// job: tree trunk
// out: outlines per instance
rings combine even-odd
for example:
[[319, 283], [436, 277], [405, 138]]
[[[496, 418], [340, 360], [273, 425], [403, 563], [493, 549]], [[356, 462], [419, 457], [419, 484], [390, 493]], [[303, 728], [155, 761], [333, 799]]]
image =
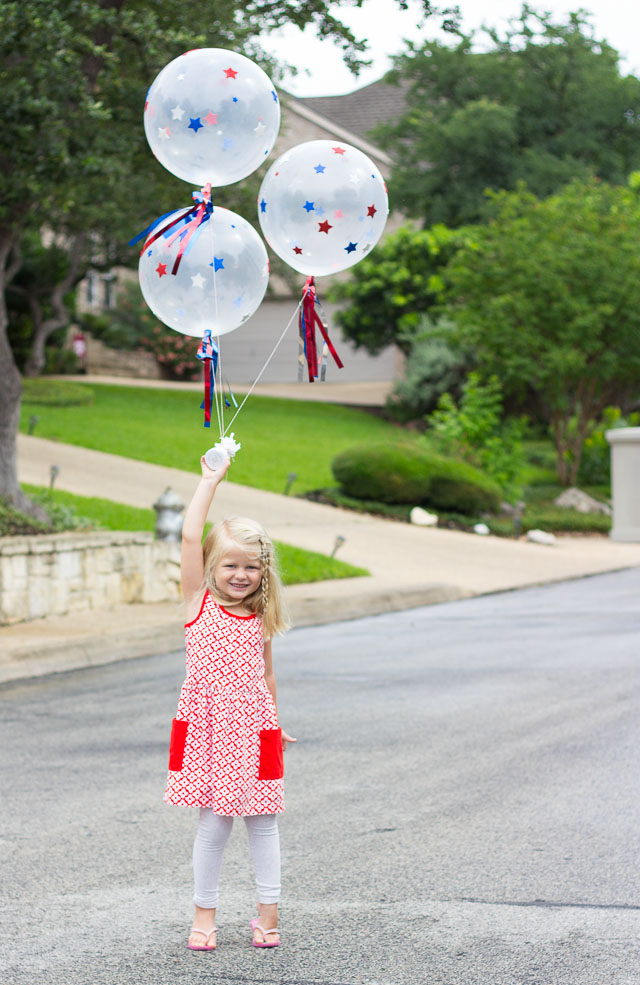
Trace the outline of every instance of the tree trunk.
[[53, 287], [50, 297], [50, 301], [53, 313], [49, 318], [43, 319], [39, 298], [30, 297], [29, 302], [34, 328], [34, 333], [28, 358], [25, 367], [25, 376], [31, 377], [39, 375], [45, 367], [45, 343], [53, 332], [65, 326], [69, 320], [69, 314], [64, 301], [65, 296], [86, 274], [86, 265], [84, 256], [86, 236], [83, 232], [75, 236], [68, 244], [70, 263], [69, 269], [63, 279]]
[[568, 455], [569, 449], [567, 439], [567, 432], [568, 422], [560, 412], [554, 412], [551, 416], [551, 429], [554, 441], [556, 452], [556, 469], [560, 484], [564, 486], [568, 484], [568, 465], [569, 467]]
[[577, 429], [572, 443], [571, 456], [569, 463], [567, 486], [576, 486], [584, 443], [589, 427], [591, 416], [590, 412], [584, 412], [579, 415]]
[[17, 473], [17, 436], [20, 416], [21, 394], [21, 378], [8, 340], [8, 316], [5, 297], [6, 286], [20, 267], [21, 261], [17, 250], [18, 234], [12, 229], [2, 228], [0, 232], [0, 378], [2, 382], [0, 389], [0, 499], [20, 510], [46, 519], [46, 514], [28, 500], [20, 488]]
[[607, 402], [607, 392], [600, 392], [596, 395], [598, 388], [595, 380], [586, 376], [579, 382], [573, 402], [564, 412], [558, 411], [551, 414], [551, 428], [556, 449], [556, 465], [560, 483], [565, 486], [574, 486], [577, 481], [584, 443], [591, 423], [603, 410]]

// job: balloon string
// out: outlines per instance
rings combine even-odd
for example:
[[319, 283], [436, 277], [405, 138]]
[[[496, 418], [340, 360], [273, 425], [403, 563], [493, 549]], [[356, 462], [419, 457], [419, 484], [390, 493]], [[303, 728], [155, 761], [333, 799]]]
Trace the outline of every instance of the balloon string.
[[221, 359], [222, 350], [220, 343], [220, 336], [217, 336], [219, 351], [219, 372], [217, 382], [216, 399], [220, 438], [224, 436], [224, 404], [222, 358]]
[[[214, 310], [215, 324], [218, 325], [219, 310], [215, 258], [215, 243], [213, 225], [213, 207], [211, 197], [211, 184], [207, 183], [201, 190], [205, 204], [210, 202], [212, 219], [210, 229], [211, 250], [212, 260], [211, 264], [212, 272], [212, 281], [214, 300]], [[213, 399], [215, 404], [219, 436], [224, 436], [224, 413], [222, 399], [222, 388], [221, 384], [222, 372], [222, 355], [219, 335], [216, 336], [218, 351], [218, 370], [214, 379]]]
[[296, 317], [302, 304], [302, 298], [282, 333], [253, 383], [241, 403], [233, 417], [225, 429], [224, 434], [230, 429], [249, 397], [253, 391], [270, 362], [288, 330]]

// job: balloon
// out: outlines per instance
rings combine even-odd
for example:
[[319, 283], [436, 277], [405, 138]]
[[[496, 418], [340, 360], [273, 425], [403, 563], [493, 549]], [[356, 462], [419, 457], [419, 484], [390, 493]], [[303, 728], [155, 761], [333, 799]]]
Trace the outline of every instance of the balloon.
[[[190, 209], [181, 209], [163, 218], [157, 229], [163, 229], [175, 219], [180, 219], [144, 249], [139, 264], [139, 279], [142, 293], [151, 311], [164, 323], [182, 334], [201, 338], [207, 328], [216, 336], [228, 333], [247, 321], [259, 306], [264, 296], [268, 281], [268, 255], [262, 239], [247, 221], [229, 210], [215, 206], [204, 222], [198, 225], [198, 219]], [[177, 273], [172, 273], [182, 248]]]
[[258, 214], [263, 233], [268, 243], [278, 255], [298, 272], [316, 276], [332, 274], [356, 264], [376, 243], [382, 234], [388, 213], [388, 200], [385, 183], [379, 170], [365, 154], [348, 144], [327, 140], [318, 140], [301, 144], [286, 152], [271, 166], [262, 183], [258, 201]]
[[180, 179], [203, 186], [208, 182], [215, 186], [226, 185], [240, 180], [254, 171], [264, 160], [273, 146], [280, 125], [280, 105], [273, 84], [261, 68], [240, 53], [217, 48], [202, 48], [187, 52], [166, 65], [150, 87], [145, 104], [144, 123], [147, 139], [152, 151], [161, 164]]

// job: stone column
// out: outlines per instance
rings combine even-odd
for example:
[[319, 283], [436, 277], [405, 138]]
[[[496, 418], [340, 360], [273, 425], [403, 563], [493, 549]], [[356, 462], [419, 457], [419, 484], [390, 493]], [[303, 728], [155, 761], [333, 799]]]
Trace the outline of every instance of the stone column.
[[611, 447], [611, 470], [613, 523], [610, 536], [612, 540], [626, 542], [640, 542], [640, 426], [608, 430], [605, 435]]

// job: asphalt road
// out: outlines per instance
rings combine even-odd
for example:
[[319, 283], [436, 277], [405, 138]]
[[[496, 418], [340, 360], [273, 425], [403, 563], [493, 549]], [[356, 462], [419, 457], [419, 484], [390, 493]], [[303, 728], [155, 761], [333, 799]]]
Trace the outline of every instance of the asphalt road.
[[3, 820], [3, 931], [0, 937], [0, 985], [197, 985], [203, 983], [262, 985], [637, 985], [640, 981], [640, 619], [638, 613], [640, 571], [627, 572], [293, 632], [275, 647], [282, 724], [300, 740], [287, 754], [287, 810], [281, 821], [285, 880], [280, 923], [284, 945], [268, 952], [250, 948], [248, 926], [255, 905], [243, 824], [235, 824], [224, 867], [217, 953], [196, 955], [184, 947], [191, 916], [190, 852], [196, 812], [162, 805], [169, 727], [184, 669], [179, 652], [2, 687]]

